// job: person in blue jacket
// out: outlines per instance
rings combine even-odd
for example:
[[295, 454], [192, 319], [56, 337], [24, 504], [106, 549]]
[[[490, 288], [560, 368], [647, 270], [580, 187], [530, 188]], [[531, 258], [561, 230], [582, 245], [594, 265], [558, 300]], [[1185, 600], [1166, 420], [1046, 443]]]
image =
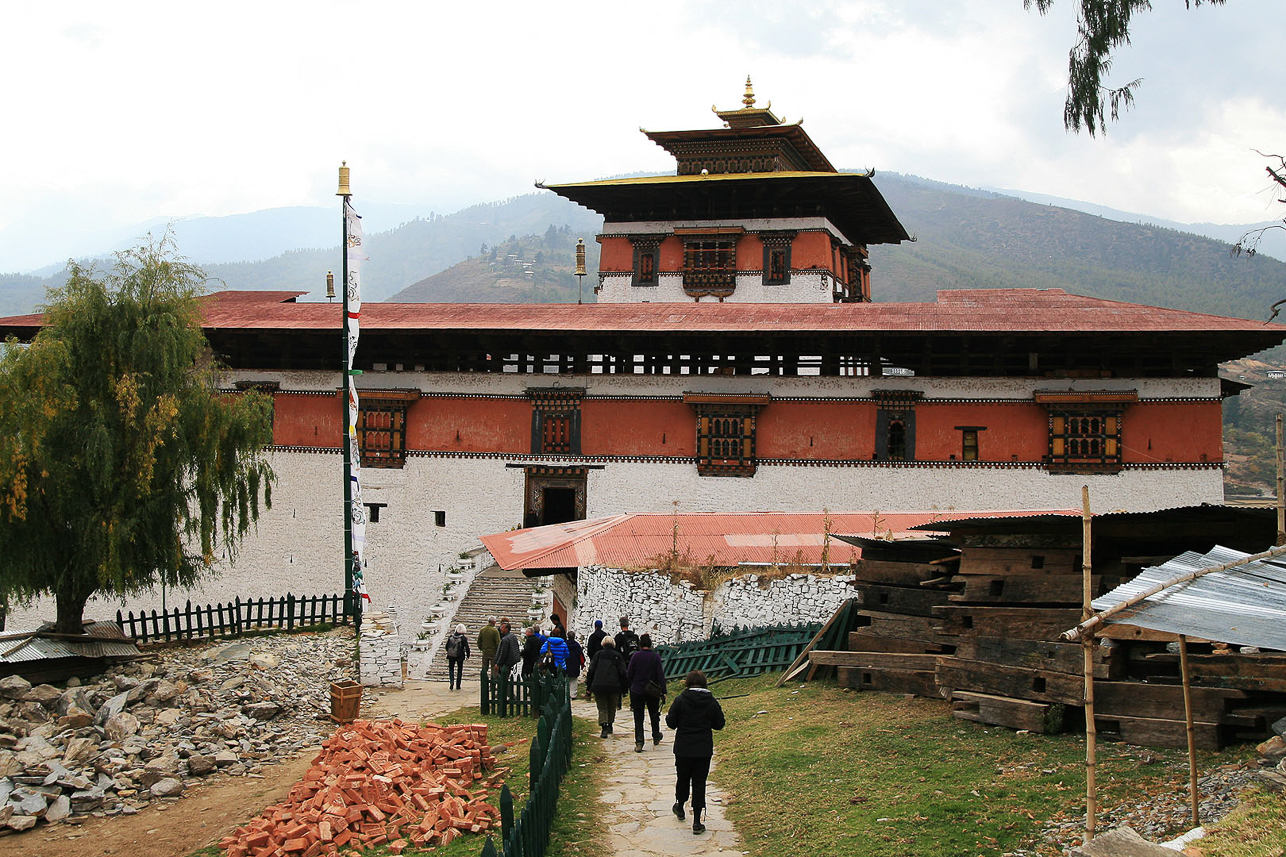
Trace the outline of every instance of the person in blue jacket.
[[551, 657], [554, 670], [561, 673], [565, 673], [569, 651], [567, 643], [562, 637], [560, 629], [555, 627], [545, 641], [540, 650], [541, 662], [545, 662], [547, 655]]

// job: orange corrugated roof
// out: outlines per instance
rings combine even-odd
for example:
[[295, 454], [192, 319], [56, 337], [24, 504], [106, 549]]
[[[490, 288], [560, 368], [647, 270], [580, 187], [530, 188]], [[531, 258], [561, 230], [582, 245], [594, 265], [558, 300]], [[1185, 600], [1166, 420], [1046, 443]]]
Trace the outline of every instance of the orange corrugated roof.
[[[635, 568], [653, 565], [677, 548], [678, 554], [694, 564], [728, 567], [746, 563], [821, 563], [826, 533], [888, 538], [924, 538], [924, 532], [909, 533], [910, 528], [930, 524], [944, 515], [939, 511], [918, 512], [755, 512], [733, 513], [633, 513], [504, 532], [482, 537], [482, 542], [503, 569], [569, 568], [596, 565], [618, 568]], [[831, 539], [828, 561], [840, 565], [860, 556], [860, 548]], [[1049, 511], [1000, 511], [952, 512], [953, 517], [1028, 516]]]

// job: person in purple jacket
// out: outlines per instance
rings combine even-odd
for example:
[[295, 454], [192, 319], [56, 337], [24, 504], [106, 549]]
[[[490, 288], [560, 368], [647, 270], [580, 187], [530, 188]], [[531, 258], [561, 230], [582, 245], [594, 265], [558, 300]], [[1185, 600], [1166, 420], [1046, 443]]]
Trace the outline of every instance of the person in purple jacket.
[[[638, 640], [640, 647], [629, 660], [626, 675], [629, 686], [629, 696], [635, 724], [635, 752], [642, 752], [644, 748], [644, 712], [645, 706], [650, 717], [654, 747], [662, 741], [662, 733], [660, 727], [660, 706], [666, 692], [667, 686], [661, 657], [652, 648], [651, 635], [644, 633]], [[659, 695], [651, 696], [646, 692], [650, 681], [662, 689]]]

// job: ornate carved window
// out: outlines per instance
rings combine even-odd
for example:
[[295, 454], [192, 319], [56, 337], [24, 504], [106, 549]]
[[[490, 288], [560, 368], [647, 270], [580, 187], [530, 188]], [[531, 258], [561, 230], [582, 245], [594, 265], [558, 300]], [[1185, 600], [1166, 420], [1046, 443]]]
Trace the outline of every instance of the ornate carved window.
[[632, 238], [634, 257], [632, 286], [656, 286], [658, 282], [660, 236], [649, 235]]
[[763, 246], [763, 284], [768, 285], [782, 285], [790, 283], [791, 261], [791, 245], [796, 233], [765, 233], [761, 235]]
[[1137, 392], [1112, 392], [1095, 393], [1036, 393], [1036, 402], [1047, 405], [1049, 428], [1049, 466], [1051, 471], [1068, 473], [1091, 472], [1118, 472], [1122, 465], [1122, 433], [1123, 413], [1126, 406], [1137, 401]]
[[580, 404], [585, 392], [584, 388], [542, 388], [528, 390], [527, 394], [533, 404], [532, 429], [532, 454], [553, 454], [580, 455]]
[[697, 419], [696, 432], [696, 462], [698, 474], [702, 476], [753, 476], [756, 471], [756, 418], [759, 409], [770, 401], [770, 396], [750, 396], [685, 393], [684, 400], [695, 407]]
[[694, 297], [707, 295], [726, 296], [731, 295], [735, 288], [736, 272], [735, 237], [729, 236], [704, 238], [691, 237], [684, 240], [683, 286], [686, 293]]
[[359, 391], [359, 411], [356, 429], [361, 467], [392, 468], [403, 468], [406, 457], [406, 432], [407, 412], [410, 404], [419, 398], [418, 391]]
[[913, 460], [915, 456], [915, 414], [914, 405], [922, 396], [922, 392], [909, 390], [878, 390], [871, 393], [880, 405], [876, 417], [875, 458], [879, 460]]

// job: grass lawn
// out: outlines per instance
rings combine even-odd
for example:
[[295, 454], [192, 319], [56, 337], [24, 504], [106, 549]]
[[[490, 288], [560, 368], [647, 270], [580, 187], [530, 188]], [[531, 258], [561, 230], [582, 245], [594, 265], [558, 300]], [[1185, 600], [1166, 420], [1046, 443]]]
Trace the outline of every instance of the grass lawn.
[[[954, 719], [946, 702], [878, 693], [857, 693], [823, 682], [772, 688], [779, 675], [718, 683], [712, 689], [724, 702], [728, 725], [716, 741], [716, 780], [730, 793], [729, 813], [752, 855], [764, 857], [812, 857], [914, 854], [918, 857], [1004, 854], [1019, 849], [1042, 854], [1061, 854], [1060, 847], [1040, 845], [1042, 827], [1049, 819], [1083, 820], [1085, 808], [1084, 739], [1079, 735], [1041, 736]], [[1099, 742], [1099, 805], [1106, 810], [1142, 791], [1186, 790], [1186, 751], [1155, 750]], [[1245, 749], [1198, 755], [1200, 764], [1245, 758]]]
[[1286, 798], [1279, 794], [1272, 794], [1265, 791], [1256, 791], [1248, 796], [1232, 813], [1208, 830], [1206, 837], [1193, 843], [1192, 847], [1204, 857], [1278, 857], [1286, 853]]

